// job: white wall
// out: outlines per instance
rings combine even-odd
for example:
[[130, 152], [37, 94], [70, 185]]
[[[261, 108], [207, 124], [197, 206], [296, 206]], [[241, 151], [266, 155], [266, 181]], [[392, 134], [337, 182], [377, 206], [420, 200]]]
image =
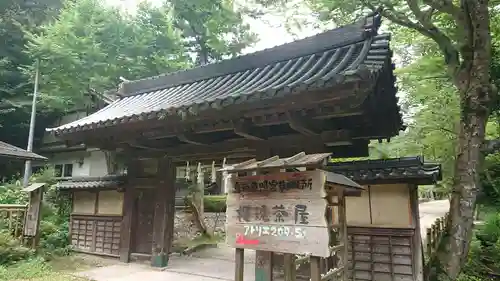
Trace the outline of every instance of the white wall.
[[89, 165], [90, 167], [89, 176], [97, 177], [102, 176], [104, 176], [108, 174], [108, 169], [105, 154], [104, 152], [99, 150], [94, 150], [96, 151], [92, 151], [88, 154], [90, 154], [85, 160]]
[[68, 152], [58, 153], [51, 157], [49, 161], [49, 165], [53, 166], [59, 164], [73, 164], [73, 177], [79, 177], [88, 176], [97, 177], [104, 176], [108, 174], [106, 159], [104, 152], [99, 150], [92, 150], [88, 151]]
[[[65, 152], [54, 153], [54, 154], [49, 160], [48, 164], [52, 167], [59, 164], [73, 164], [73, 168], [72, 177], [81, 177], [88, 176], [95, 177], [104, 176], [108, 174], [106, 159], [104, 152], [97, 149], [87, 149], [87, 151]], [[87, 116], [86, 111], [81, 111], [68, 114], [62, 117], [54, 123], [51, 127], [55, 127], [69, 123]], [[57, 141], [53, 134], [46, 133], [43, 140], [44, 144], [49, 147], [53, 143]]]

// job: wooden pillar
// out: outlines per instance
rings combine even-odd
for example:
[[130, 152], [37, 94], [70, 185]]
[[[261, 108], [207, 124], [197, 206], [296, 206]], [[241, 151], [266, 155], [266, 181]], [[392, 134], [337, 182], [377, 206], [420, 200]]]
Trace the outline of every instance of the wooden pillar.
[[134, 227], [134, 223], [133, 219], [135, 216], [136, 209], [135, 208], [135, 187], [133, 184], [134, 179], [137, 177], [139, 166], [139, 161], [136, 159], [129, 159], [127, 166], [127, 182], [124, 190], [123, 215], [121, 224], [120, 237], [120, 249], [119, 253], [120, 257], [120, 261], [128, 263], [130, 260], [130, 255], [132, 248], [132, 236], [135, 230]]
[[175, 214], [175, 166], [169, 158], [159, 158], [158, 172], [159, 185], [156, 189], [155, 206], [154, 213], [152, 250], [151, 265], [154, 267], [165, 267], [168, 265], [169, 257], [173, 239], [173, 233]]
[[343, 267], [341, 275], [342, 276], [341, 280], [347, 280], [348, 278], [348, 237], [347, 226], [346, 207], [346, 203], [344, 191], [344, 188], [340, 188], [338, 194], [338, 204], [339, 226], [340, 226], [339, 231], [339, 240], [343, 245], [341, 254], [339, 258], [340, 264]]

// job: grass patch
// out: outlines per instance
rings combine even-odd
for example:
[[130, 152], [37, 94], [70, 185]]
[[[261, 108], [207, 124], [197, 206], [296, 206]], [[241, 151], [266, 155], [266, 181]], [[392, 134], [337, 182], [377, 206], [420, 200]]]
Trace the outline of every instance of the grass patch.
[[91, 268], [93, 267], [93, 265], [76, 256], [67, 256], [63, 257], [57, 257], [48, 262], [39, 257], [27, 260], [17, 262], [8, 266], [0, 266], [0, 280], [4, 281], [84, 281], [90, 281], [89, 279], [81, 277], [72, 276], [71, 273]]

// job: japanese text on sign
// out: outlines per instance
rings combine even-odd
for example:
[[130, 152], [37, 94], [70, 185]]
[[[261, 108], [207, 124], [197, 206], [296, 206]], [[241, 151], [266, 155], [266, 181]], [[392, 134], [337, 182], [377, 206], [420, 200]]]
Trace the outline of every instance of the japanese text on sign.
[[313, 181], [309, 174], [301, 173], [284, 173], [289, 175], [285, 178], [282, 176], [254, 176], [237, 179], [234, 185], [233, 193], [248, 192], [259, 192], [263, 191], [274, 192], [284, 192], [288, 190], [297, 189], [302, 190], [307, 189], [312, 190]]
[[255, 235], [259, 237], [264, 236], [287, 237], [293, 237], [299, 239], [303, 239], [306, 235], [305, 230], [301, 227], [280, 226], [270, 225], [244, 225], [244, 236]]
[[275, 205], [270, 208], [266, 205], [262, 205], [258, 207], [256, 207], [245, 205], [240, 206], [236, 211], [237, 213], [237, 217], [239, 222], [253, 222], [257, 221], [268, 222], [283, 223], [292, 219], [294, 224], [300, 224], [305, 225], [309, 224], [309, 216], [310, 214], [307, 210], [307, 206], [303, 204], [298, 204], [294, 205], [293, 210], [293, 214], [291, 214], [283, 204]]

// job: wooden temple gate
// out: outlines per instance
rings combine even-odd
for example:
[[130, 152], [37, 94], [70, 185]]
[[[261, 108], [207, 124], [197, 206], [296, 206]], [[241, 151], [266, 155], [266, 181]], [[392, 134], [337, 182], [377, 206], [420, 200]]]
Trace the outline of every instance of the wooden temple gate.
[[[103, 109], [82, 119], [49, 130], [69, 144], [85, 143], [89, 146], [111, 151], [123, 157], [127, 170], [123, 193], [123, 211], [121, 215], [119, 256], [122, 261], [129, 262], [132, 252], [137, 251], [138, 216], [148, 217], [151, 236], [144, 247], [151, 248], [151, 265], [159, 267], [167, 266], [172, 242], [175, 211], [175, 167], [187, 162], [209, 162], [228, 158], [228, 165], [250, 159], [267, 159], [273, 155], [290, 156], [304, 151], [308, 154], [327, 153], [337, 158], [368, 156], [369, 140], [391, 138], [404, 128], [397, 101], [389, 34], [377, 34], [382, 20], [380, 14], [376, 13], [367, 16], [355, 23], [267, 50], [187, 70], [134, 81], [123, 82], [118, 90], [119, 99]], [[318, 221], [315, 231], [322, 235], [323, 252], [314, 252], [311, 261], [315, 266], [312, 272], [315, 278], [339, 267], [330, 256], [330, 247], [336, 247], [331, 240], [331, 218]], [[265, 264], [260, 262], [270, 257], [269, 250], [284, 251], [288, 266], [294, 252], [271, 248], [258, 252], [258, 265]], [[147, 159], [153, 160], [158, 165], [150, 175], [142, 175], [145, 169], [141, 165]], [[139, 195], [151, 197], [150, 209], [145, 210], [146, 206], [136, 206]], [[339, 193], [338, 210], [331, 216], [340, 220], [344, 193]], [[322, 197], [315, 196], [325, 207], [336, 202], [324, 202], [333, 195], [331, 191]], [[282, 165], [271, 170], [271, 174], [282, 173]], [[345, 229], [341, 229], [338, 236], [345, 240]], [[262, 272], [259, 276], [269, 276], [269, 268]], [[335, 190], [341, 190], [343, 185], [337, 183]], [[344, 242], [342, 259], [346, 262]], [[347, 270], [344, 263], [341, 273]], [[305, 173], [312, 173], [317, 171], [299, 171]]]

